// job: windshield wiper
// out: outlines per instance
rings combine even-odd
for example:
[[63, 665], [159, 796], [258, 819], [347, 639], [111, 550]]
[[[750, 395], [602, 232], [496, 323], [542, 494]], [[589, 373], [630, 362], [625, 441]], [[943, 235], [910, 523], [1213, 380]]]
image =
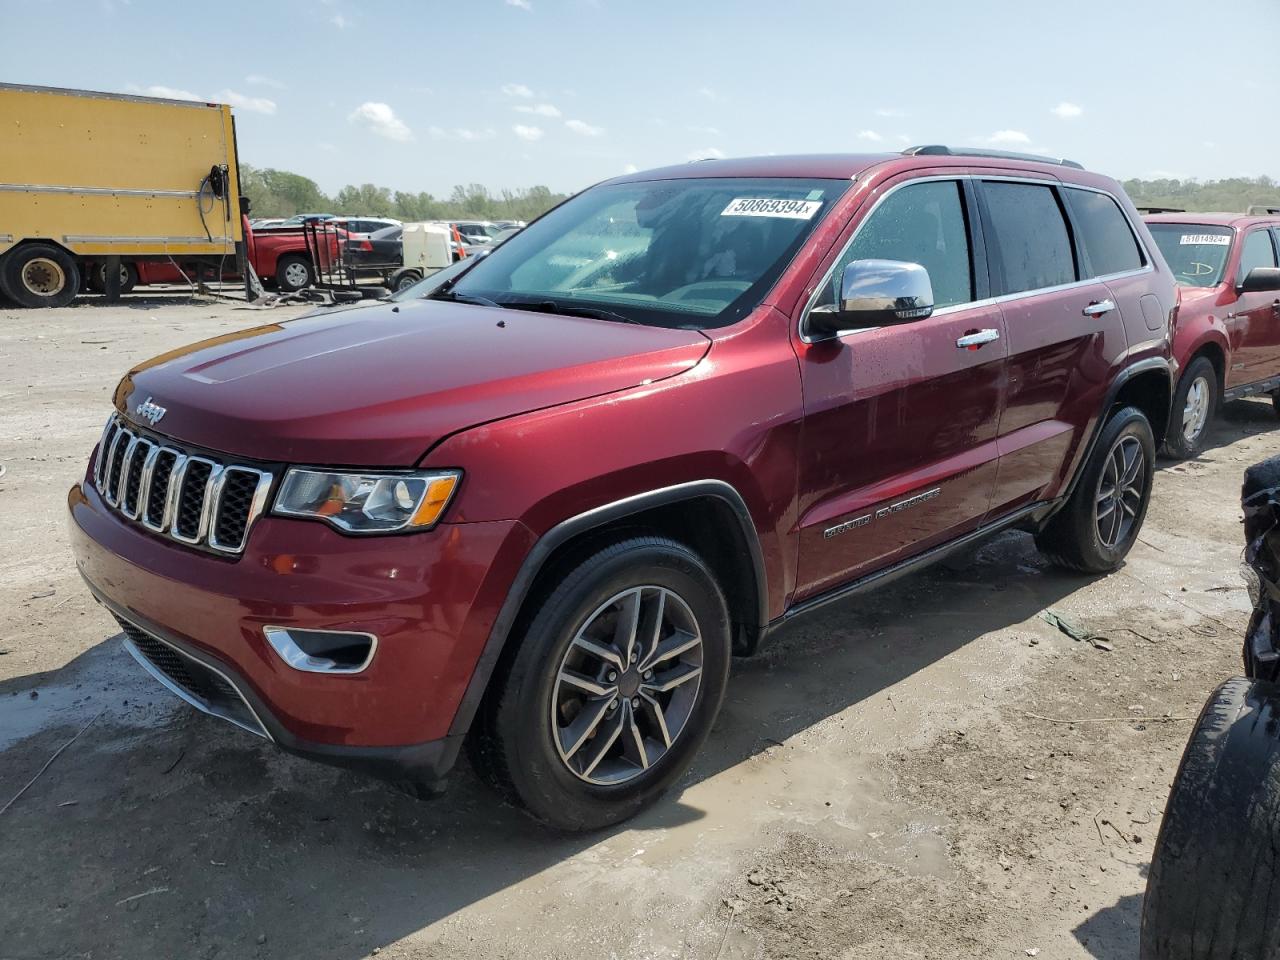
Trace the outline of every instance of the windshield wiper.
[[542, 300], [540, 301], [509, 301], [499, 305], [506, 308], [570, 316], [584, 317], [615, 322], [645, 325], [640, 321], [616, 312], [601, 308], [562, 303], [554, 300]]
[[485, 297], [458, 293], [451, 290], [439, 291], [424, 298], [429, 299], [464, 303], [494, 307], [501, 307], [505, 305]]

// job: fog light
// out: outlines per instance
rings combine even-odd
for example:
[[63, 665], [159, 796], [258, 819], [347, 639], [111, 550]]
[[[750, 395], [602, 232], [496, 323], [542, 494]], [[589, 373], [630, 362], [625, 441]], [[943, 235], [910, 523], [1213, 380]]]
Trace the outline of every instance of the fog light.
[[268, 642], [286, 664], [299, 671], [332, 674], [354, 674], [363, 671], [371, 662], [377, 646], [377, 636], [367, 633], [264, 626], [263, 631]]

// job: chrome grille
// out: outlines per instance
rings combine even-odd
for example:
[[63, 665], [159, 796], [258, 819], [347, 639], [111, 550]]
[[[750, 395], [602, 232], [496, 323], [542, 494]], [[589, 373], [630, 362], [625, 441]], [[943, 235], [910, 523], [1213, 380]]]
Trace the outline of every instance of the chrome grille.
[[105, 501], [123, 516], [176, 541], [226, 554], [242, 553], [253, 521], [264, 509], [273, 478], [271, 472], [240, 464], [227, 464], [165, 444], [158, 438], [146, 437], [114, 414], [105, 427], [93, 468], [94, 483]]

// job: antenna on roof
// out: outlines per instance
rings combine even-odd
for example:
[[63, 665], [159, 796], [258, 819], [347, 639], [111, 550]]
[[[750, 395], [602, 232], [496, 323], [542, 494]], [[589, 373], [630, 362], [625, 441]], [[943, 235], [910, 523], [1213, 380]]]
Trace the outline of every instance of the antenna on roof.
[[955, 148], [938, 144], [912, 146], [902, 151], [903, 156], [937, 156], [980, 157], [1017, 160], [1052, 164], [1079, 169], [1084, 169], [1082, 164], [1072, 160], [1025, 153], [988, 149], [964, 148]]

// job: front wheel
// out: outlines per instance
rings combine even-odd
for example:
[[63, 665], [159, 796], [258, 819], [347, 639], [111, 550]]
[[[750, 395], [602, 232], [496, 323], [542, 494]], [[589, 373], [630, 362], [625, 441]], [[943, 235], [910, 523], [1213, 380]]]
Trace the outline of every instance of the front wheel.
[[19, 305], [27, 307], [59, 307], [68, 305], [78, 293], [81, 285], [81, 275], [76, 260], [61, 248], [45, 244], [29, 244], [10, 251], [0, 262], [0, 288]]
[[504, 674], [495, 676], [468, 746], [478, 772], [538, 820], [567, 832], [593, 830], [621, 822], [653, 803], [684, 772], [710, 730], [725, 692], [730, 658], [730, 626], [724, 595], [704, 560], [686, 546], [662, 537], [635, 537], [602, 549], [581, 563], [548, 593], [522, 635], [509, 640], [520, 645]]
[[1037, 537], [1037, 546], [1056, 564], [1079, 572], [1106, 573], [1117, 569], [1137, 539], [1149, 504], [1154, 473], [1155, 443], [1151, 426], [1145, 415], [1136, 407], [1125, 407], [1114, 412], [1108, 420], [1070, 498]]
[[1181, 378], [1174, 398], [1171, 421], [1165, 446], [1169, 456], [1178, 459], [1186, 459], [1195, 456], [1203, 447], [1216, 409], [1218, 393], [1218, 377], [1212, 362], [1207, 357], [1199, 357], [1190, 364]]

